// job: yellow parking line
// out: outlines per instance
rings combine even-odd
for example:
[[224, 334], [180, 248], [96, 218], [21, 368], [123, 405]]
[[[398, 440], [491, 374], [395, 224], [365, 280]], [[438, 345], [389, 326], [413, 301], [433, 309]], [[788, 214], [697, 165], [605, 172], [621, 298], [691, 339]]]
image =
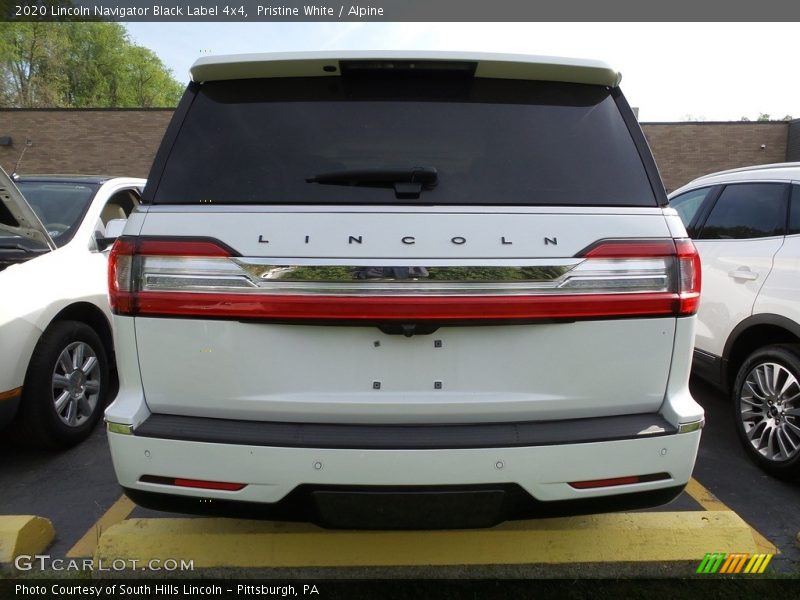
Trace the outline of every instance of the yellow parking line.
[[72, 548], [67, 552], [66, 557], [71, 558], [91, 557], [94, 553], [99, 539], [102, 533], [110, 527], [126, 519], [136, 506], [130, 499], [123, 495], [98, 519]]
[[312, 525], [223, 519], [162, 518], [126, 520], [103, 531], [94, 558], [110, 563], [116, 559], [147, 561], [179, 558], [193, 561], [195, 568], [238, 567], [242, 568], [380, 566], [412, 566], [593, 563], [608, 562], [696, 561], [712, 548], [734, 548], [740, 552], [755, 553], [759, 551], [749, 527], [734, 511], [683, 511], [679, 512], [627, 513], [507, 522], [491, 529], [430, 531], [346, 531], [321, 529]]
[[[727, 511], [734, 512], [706, 488], [695, 479], [691, 478], [685, 489], [686, 493], [690, 496], [707, 511]], [[777, 547], [754, 528], [750, 527], [755, 542], [759, 548], [759, 553], [775, 554], [780, 553]]]

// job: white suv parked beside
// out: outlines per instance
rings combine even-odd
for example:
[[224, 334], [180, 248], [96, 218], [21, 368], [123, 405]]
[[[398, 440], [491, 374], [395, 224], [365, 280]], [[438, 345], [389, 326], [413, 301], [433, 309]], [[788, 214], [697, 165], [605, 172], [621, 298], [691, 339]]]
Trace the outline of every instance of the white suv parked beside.
[[796, 478], [800, 476], [800, 294], [800, 163], [786, 163], [736, 169], [704, 176], [675, 191], [671, 196], [671, 204], [681, 216], [701, 256], [704, 275], [704, 288], [700, 306], [693, 368], [697, 374], [729, 392], [738, 434], [749, 455], [765, 470], [777, 476]]
[[312, 54], [202, 57], [158, 152], [142, 201], [111, 253], [110, 292], [117, 330], [121, 390], [106, 414], [115, 471], [127, 494], [142, 506], [189, 512], [310, 520], [336, 527], [457, 527], [490, 525], [507, 518], [601, 511], [661, 504], [677, 496], [690, 478], [704, 415], [689, 393], [688, 380], [700, 279], [698, 255], [667, 198], [643, 135], [618, 86], [619, 74], [601, 62], [483, 54]]

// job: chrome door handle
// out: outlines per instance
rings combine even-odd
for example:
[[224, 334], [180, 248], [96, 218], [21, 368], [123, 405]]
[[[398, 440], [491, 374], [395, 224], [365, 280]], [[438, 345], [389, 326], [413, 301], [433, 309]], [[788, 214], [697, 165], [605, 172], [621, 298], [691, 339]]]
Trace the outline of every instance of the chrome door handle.
[[756, 280], [759, 276], [757, 272], [753, 272], [746, 268], [731, 271], [727, 274], [732, 278], [740, 280]]

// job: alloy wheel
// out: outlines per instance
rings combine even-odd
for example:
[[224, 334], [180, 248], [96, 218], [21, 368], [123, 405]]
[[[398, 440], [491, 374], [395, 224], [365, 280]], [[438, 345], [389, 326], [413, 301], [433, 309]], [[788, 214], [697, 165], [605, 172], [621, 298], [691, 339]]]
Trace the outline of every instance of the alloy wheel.
[[739, 407], [745, 434], [754, 449], [769, 461], [781, 462], [789, 459], [800, 453], [800, 385], [794, 374], [782, 365], [774, 362], [763, 362], [753, 367], [745, 379], [739, 395]]
[[53, 400], [56, 413], [61, 421], [71, 427], [77, 427], [83, 424], [93, 413], [97, 404], [101, 387], [101, 371], [97, 356], [91, 347], [86, 343], [79, 340], [70, 344], [60, 353], [53, 372], [52, 380]]

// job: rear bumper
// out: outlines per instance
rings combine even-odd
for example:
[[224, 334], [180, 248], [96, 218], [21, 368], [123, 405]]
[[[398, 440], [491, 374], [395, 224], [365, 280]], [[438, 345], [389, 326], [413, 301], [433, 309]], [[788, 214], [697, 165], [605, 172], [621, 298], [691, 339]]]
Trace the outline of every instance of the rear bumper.
[[572, 444], [666, 436], [677, 433], [678, 429], [659, 414], [637, 414], [589, 418], [515, 422], [447, 424], [363, 424], [269, 422], [157, 414], [152, 414], [135, 429], [135, 435], [150, 438], [218, 444], [302, 448], [380, 450], [426, 450], [479, 449]]
[[[690, 479], [700, 437], [700, 431], [673, 433], [652, 437], [538, 445], [471, 448], [388, 449], [287, 447], [182, 440], [109, 433], [110, 445], [117, 477], [128, 495], [143, 506], [172, 511], [265, 518], [312, 520], [325, 525], [348, 527], [447, 527], [491, 525], [504, 519], [602, 512], [659, 505], [674, 498]], [[141, 481], [143, 476], [177, 478], [246, 484], [240, 491], [198, 489]], [[579, 490], [568, 483], [666, 472], [667, 476], [661, 480]], [[414, 516], [412, 522], [402, 519], [403, 514]], [[489, 492], [470, 498], [475, 491]], [[343, 495], [318, 494], [338, 491]]]
[[125, 494], [138, 505], [155, 510], [203, 515], [287, 521], [309, 521], [324, 527], [347, 529], [444, 529], [490, 527], [507, 520], [565, 516], [640, 509], [665, 504], [676, 498], [684, 489], [684, 485], [603, 497], [545, 502], [537, 501], [516, 484], [474, 486], [381, 488], [301, 485], [280, 501], [273, 503], [260, 503], [231, 500], [208, 499], [124, 488]]

